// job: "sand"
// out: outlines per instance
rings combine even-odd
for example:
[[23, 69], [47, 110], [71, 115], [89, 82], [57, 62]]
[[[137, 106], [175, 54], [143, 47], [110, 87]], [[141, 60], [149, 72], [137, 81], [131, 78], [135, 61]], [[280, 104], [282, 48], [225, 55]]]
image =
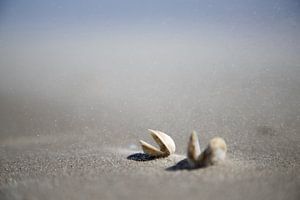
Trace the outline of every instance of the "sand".
[[[248, 68], [231, 67], [225, 68], [177, 68], [160, 70], [142, 69], [127, 69], [114, 71], [94, 70], [90, 78], [75, 80], [75, 86], [69, 82], [47, 82], [43, 85], [35, 85], [36, 90], [23, 90], [12, 92], [1, 90], [0, 180], [0, 199], [189, 199], [300, 199], [300, 99], [299, 82], [300, 72], [297, 67], [263, 67]], [[214, 135], [224, 137], [228, 145], [228, 156], [226, 162], [220, 165], [201, 169], [189, 170], [184, 167], [187, 140], [192, 130], [197, 130], [202, 149]], [[138, 143], [139, 138], [151, 142], [148, 128], [161, 130], [172, 136], [177, 146], [176, 154], [167, 158], [151, 160], [144, 156]]]

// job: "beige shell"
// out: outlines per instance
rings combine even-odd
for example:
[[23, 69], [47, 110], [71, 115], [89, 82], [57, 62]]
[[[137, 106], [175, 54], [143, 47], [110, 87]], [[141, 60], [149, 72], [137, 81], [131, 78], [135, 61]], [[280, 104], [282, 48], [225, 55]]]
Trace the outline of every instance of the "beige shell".
[[198, 137], [195, 131], [193, 131], [191, 135], [188, 143], [187, 156], [189, 164], [193, 167], [196, 167], [198, 158], [200, 156], [201, 152], [200, 146], [199, 142]]
[[155, 141], [158, 145], [160, 149], [157, 148], [147, 143], [142, 140], [140, 140], [141, 145], [144, 152], [145, 153], [151, 156], [158, 157], [166, 157], [175, 152], [176, 146], [175, 148], [175, 143], [172, 138], [168, 135], [160, 131], [148, 129], [149, 130], [151, 135]]
[[226, 157], [227, 147], [226, 143], [223, 138], [217, 137], [211, 139], [208, 145], [204, 151], [200, 153], [200, 146], [198, 141], [197, 134], [193, 132], [190, 137], [190, 139], [188, 143], [188, 149], [187, 154], [188, 160], [192, 168], [193, 167], [204, 167], [212, 165], [217, 164], [224, 161]]

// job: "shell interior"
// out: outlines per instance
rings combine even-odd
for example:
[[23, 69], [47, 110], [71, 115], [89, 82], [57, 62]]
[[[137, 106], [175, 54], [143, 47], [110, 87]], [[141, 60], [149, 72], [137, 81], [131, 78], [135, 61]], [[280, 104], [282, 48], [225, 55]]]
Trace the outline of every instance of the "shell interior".
[[140, 141], [142, 148], [144, 152], [145, 153], [151, 156], [160, 157], [165, 157], [175, 152], [175, 144], [172, 138], [166, 134], [162, 132], [154, 130], [149, 129], [151, 135], [159, 147], [159, 149], [141, 140]]
[[157, 157], [159, 156], [163, 156], [164, 154], [165, 153], [161, 151], [157, 148], [141, 140], [140, 141], [141, 145], [144, 152], [145, 153], [149, 155]]

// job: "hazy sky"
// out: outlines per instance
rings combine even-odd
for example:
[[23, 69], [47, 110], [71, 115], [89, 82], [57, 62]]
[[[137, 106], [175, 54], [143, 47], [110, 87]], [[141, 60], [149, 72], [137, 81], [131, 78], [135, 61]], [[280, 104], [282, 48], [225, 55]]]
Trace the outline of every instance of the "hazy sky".
[[171, 66], [236, 65], [261, 65], [272, 64], [290, 66], [298, 66], [300, 62], [300, 0], [230, 0], [222, 1], [212, 0], [208, 1], [190, 0], [94, 0], [0, 0], [0, 65], [1, 81], [10, 80], [14, 77], [25, 78], [27, 73], [31, 80], [33, 72], [40, 71], [41, 75], [46, 71], [70, 67], [74, 68], [103, 67], [128, 67]]
[[144, 0], [90, 0], [86, 1], [80, 0], [46, 0], [42, 1], [38, 0], [2, 0], [0, 5], [1, 9], [0, 31], [1, 35], [21, 35], [25, 32], [34, 34], [44, 34], [56, 32], [60, 33], [77, 30], [74, 34], [86, 31], [123, 31], [140, 29], [150, 31], [170, 30], [180, 32], [205, 31], [203, 32], [218, 31], [231, 32], [243, 30], [257, 32], [260, 28], [263, 31], [278, 31], [282, 28], [299, 31], [300, 13], [300, 2], [297, 0], [246, 0], [242, 1], [234, 0], [225, 1], [209, 0], [205, 1], [197, 0], [154, 0], [150, 1]]

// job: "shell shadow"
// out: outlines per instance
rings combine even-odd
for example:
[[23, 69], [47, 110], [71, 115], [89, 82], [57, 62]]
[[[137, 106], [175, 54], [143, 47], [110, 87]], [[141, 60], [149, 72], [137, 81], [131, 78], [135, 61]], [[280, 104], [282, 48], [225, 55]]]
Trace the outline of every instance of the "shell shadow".
[[166, 168], [166, 171], [170, 171], [185, 170], [190, 170], [191, 168], [189, 164], [187, 159], [184, 159], [180, 161], [174, 165], [170, 167]]
[[203, 168], [205, 168], [205, 166], [192, 167], [189, 163], [187, 159], [185, 158], [174, 165], [165, 169], [167, 171], [171, 171], [186, 170], [193, 170]]
[[127, 157], [128, 160], [141, 161], [141, 162], [154, 160], [158, 158], [151, 156], [144, 153], [135, 153], [130, 155]]

